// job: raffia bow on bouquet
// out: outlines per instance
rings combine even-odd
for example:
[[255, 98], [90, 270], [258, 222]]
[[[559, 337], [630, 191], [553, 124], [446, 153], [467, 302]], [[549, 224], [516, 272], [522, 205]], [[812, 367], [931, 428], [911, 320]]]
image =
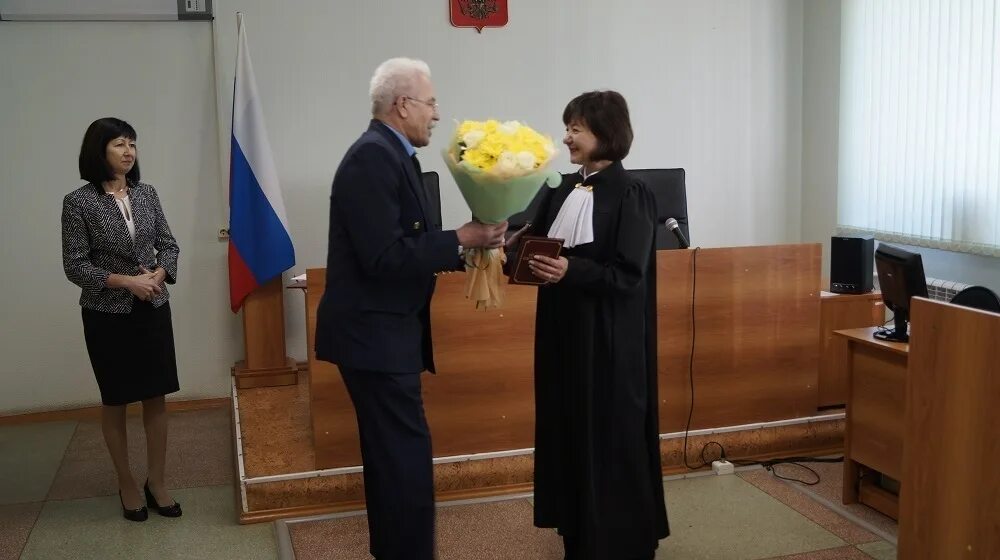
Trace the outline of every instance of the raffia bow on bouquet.
[[[475, 219], [483, 223], [494, 224], [501, 223], [512, 215], [525, 210], [544, 184], [554, 189], [561, 181], [561, 175], [546, 169], [556, 152], [552, 139], [516, 121], [501, 122], [494, 120], [481, 121], [465, 121], [459, 124], [453, 137], [443, 154], [444, 159]], [[501, 267], [506, 260], [503, 249], [466, 248], [464, 255], [467, 272], [466, 297], [474, 301], [477, 309], [502, 306], [504, 281]]]

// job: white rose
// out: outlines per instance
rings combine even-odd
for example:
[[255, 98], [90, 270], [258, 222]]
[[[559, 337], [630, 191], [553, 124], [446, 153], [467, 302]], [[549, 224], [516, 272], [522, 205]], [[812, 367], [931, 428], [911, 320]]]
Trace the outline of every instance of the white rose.
[[465, 145], [467, 149], [475, 149], [482, 141], [487, 134], [481, 130], [473, 130], [466, 133], [462, 136], [462, 141]]
[[510, 174], [516, 172], [518, 164], [516, 156], [511, 152], [505, 151], [500, 154], [495, 167], [496, 171], [502, 174]]
[[533, 170], [536, 162], [536, 157], [532, 152], [526, 151], [521, 151], [516, 155], [517, 163], [518, 167], [523, 170]]
[[514, 135], [522, 125], [517, 121], [507, 121], [498, 126], [498, 130], [505, 134]]

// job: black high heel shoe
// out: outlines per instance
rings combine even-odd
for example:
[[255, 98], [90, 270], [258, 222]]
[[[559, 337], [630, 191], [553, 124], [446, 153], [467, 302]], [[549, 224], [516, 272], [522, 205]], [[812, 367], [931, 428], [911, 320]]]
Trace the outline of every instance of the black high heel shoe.
[[125, 519], [135, 522], [145, 522], [148, 518], [148, 511], [146, 505], [136, 509], [126, 509], [122, 500], [121, 491], [119, 491], [119, 496], [122, 507], [122, 514]]
[[147, 502], [150, 507], [156, 510], [159, 515], [172, 518], [180, 517], [182, 513], [181, 507], [179, 503], [175, 501], [174, 503], [168, 506], [159, 506], [155, 498], [150, 491], [147, 480], [144, 486], [144, 490]]

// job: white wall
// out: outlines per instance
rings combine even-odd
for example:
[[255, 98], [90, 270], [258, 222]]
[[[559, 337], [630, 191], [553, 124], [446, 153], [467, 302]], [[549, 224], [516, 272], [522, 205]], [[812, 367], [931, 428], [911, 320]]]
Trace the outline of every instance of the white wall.
[[[0, 222], [5, 243], [3, 281], [4, 336], [0, 344], [0, 413], [91, 404], [98, 400], [83, 344], [74, 288], [63, 278], [59, 260], [59, 198], [78, 184], [75, 160], [81, 135], [91, 119], [113, 113], [129, 120], [139, 129], [143, 175], [159, 188], [182, 251], [180, 283], [172, 290], [183, 399], [226, 395], [230, 364], [242, 354], [238, 321], [227, 311], [225, 246], [214, 239], [223, 219], [237, 11], [245, 12], [251, 50], [276, 163], [285, 197], [298, 259], [294, 274], [325, 263], [329, 184], [343, 152], [368, 124], [367, 84], [374, 66], [390, 56], [406, 55], [429, 61], [444, 119], [430, 146], [421, 151], [423, 168], [441, 173], [445, 227], [459, 226], [469, 214], [438, 155], [457, 118], [517, 118], [561, 139], [564, 103], [583, 91], [608, 87], [623, 92], [630, 104], [636, 137], [627, 167], [686, 167], [692, 240], [702, 247], [797, 242], [802, 234], [803, 0], [705, 1], [645, 0], [616, 4], [595, 0], [512, 1], [509, 26], [482, 32], [450, 27], [444, 1], [339, 2], [308, 0], [291, 3], [215, 0], [214, 37], [202, 23], [28, 24], [0, 23], [0, 75], [16, 78], [0, 82], [0, 106], [16, 108], [0, 113], [3, 189]], [[306, 355], [301, 295], [290, 292], [285, 300], [289, 355], [301, 359]], [[567, 155], [560, 154], [558, 168], [569, 169]], [[114, 82], [101, 77], [117, 73], [124, 77]]]
[[802, 179], [802, 242], [823, 242], [823, 264], [824, 277], [829, 275], [830, 237], [835, 234], [837, 203], [839, 133], [840, 47], [840, 0], [808, 0], [804, 7], [803, 120]]
[[[116, 115], [130, 122], [138, 131], [139, 159], [143, 179], [158, 188], [166, 214], [181, 248], [178, 283], [171, 291], [180, 380], [184, 398], [219, 397], [228, 391], [228, 370], [239, 343], [238, 321], [226, 308], [225, 245], [213, 241], [223, 209], [219, 186], [217, 132], [210, 23], [0, 23], [0, 155], [0, 236], [3, 240], [0, 272], [2, 331], [0, 342], [0, 414], [88, 405], [100, 402], [84, 345], [77, 288], [66, 280], [61, 265], [60, 216], [62, 196], [82, 184], [76, 162], [83, 133], [93, 119]], [[127, 345], [129, 333], [109, 333]]]

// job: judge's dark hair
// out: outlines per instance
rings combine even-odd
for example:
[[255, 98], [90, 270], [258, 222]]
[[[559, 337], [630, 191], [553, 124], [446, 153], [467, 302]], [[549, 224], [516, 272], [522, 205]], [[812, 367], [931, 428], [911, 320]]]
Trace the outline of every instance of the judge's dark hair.
[[[107, 145], [113, 140], [121, 136], [135, 141], [137, 137], [135, 129], [128, 123], [118, 118], [106, 117], [94, 121], [88, 128], [83, 139], [79, 156], [79, 168], [81, 179], [88, 181], [101, 190], [103, 181], [108, 181], [114, 178], [107, 161]], [[132, 169], [126, 174], [126, 181], [131, 184], [139, 182], [140, 174], [137, 154]]]
[[563, 123], [568, 126], [573, 122], [581, 122], [597, 137], [598, 145], [591, 157], [595, 161], [603, 160], [618, 161], [623, 159], [628, 155], [633, 138], [633, 132], [630, 122], [628, 106], [623, 96], [617, 91], [594, 91], [581, 94], [569, 102], [563, 113]]

